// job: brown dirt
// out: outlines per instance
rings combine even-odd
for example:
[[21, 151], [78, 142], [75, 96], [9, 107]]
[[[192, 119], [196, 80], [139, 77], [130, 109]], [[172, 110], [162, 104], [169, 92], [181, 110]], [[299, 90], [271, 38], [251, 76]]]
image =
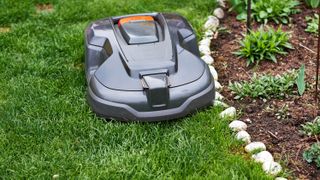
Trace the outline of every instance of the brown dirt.
[[[222, 26], [227, 28], [228, 32], [221, 32], [217, 38], [212, 41], [211, 48], [214, 50], [212, 55], [215, 59], [214, 66], [217, 70], [219, 75], [219, 82], [225, 87], [221, 94], [226, 98], [226, 102], [231, 105], [242, 111], [243, 114], [241, 118], [243, 120], [248, 118], [253, 122], [248, 125], [248, 131], [251, 135], [253, 141], [261, 141], [265, 143], [269, 151], [274, 155], [276, 160], [279, 161], [287, 167], [291, 173], [290, 178], [309, 179], [320, 179], [320, 170], [313, 164], [309, 164], [304, 161], [302, 157], [303, 151], [309, 147], [312, 143], [316, 142], [316, 138], [312, 138], [304, 136], [299, 132], [301, 125], [308, 121], [312, 121], [320, 113], [314, 98], [314, 94], [316, 54], [315, 54], [300, 45], [302, 45], [316, 52], [317, 46], [317, 40], [316, 36], [305, 32], [306, 25], [305, 16], [313, 16], [315, 10], [309, 9], [304, 5], [300, 5], [301, 14], [292, 15], [292, 19], [290, 25], [282, 25], [283, 30], [292, 31], [292, 37], [290, 41], [296, 49], [291, 50], [287, 56], [278, 57], [278, 63], [273, 63], [269, 61], [261, 62], [258, 66], [250, 67], [246, 67], [246, 60], [239, 58], [233, 54], [239, 47], [238, 41], [246, 31], [244, 22], [237, 21], [234, 13], [228, 13], [221, 23]], [[248, 80], [252, 77], [253, 73], [262, 74], [281, 74], [292, 69], [298, 69], [303, 63], [306, 67], [306, 81], [311, 85], [303, 96], [293, 95], [289, 95], [284, 99], [271, 99], [267, 100], [246, 98], [242, 100], [235, 100], [228, 87], [229, 82]], [[284, 118], [278, 119], [276, 115], [284, 106], [288, 106], [288, 114]], [[255, 22], [252, 27], [257, 28], [258, 26]], [[271, 23], [271, 27], [276, 25]]]
[[38, 4], [36, 5], [36, 9], [37, 13], [47, 12], [51, 12], [55, 9], [53, 9], [53, 5], [48, 3], [49, 4]]
[[0, 33], [5, 33], [10, 32], [11, 28], [9, 27], [0, 27]]

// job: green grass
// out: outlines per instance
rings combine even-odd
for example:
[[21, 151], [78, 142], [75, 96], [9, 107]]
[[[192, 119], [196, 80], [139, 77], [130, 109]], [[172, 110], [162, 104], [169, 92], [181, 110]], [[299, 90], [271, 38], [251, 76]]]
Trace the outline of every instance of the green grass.
[[[197, 32], [201, 32], [201, 25], [214, 6], [213, 0], [187, 2], [180, 0], [137, 0], [119, 1], [115, 0], [95, 1], [82, 1], [60, 0], [46, 1], [36, 0], [26, 2], [22, 1], [1, 0], [0, 5], [0, 27], [11, 27], [10, 33], [0, 33], [0, 179], [18, 179], [22, 178], [43, 179], [48, 179], [57, 174], [64, 179], [72, 177], [86, 178], [131, 179], [214, 179], [266, 179], [271, 178], [264, 175], [259, 165], [247, 160], [241, 155], [234, 154], [231, 150], [241, 145], [234, 140], [227, 126], [229, 120], [217, 118], [218, 113], [223, 109], [217, 108], [211, 108], [180, 120], [176, 121], [157, 123], [123, 123], [104, 120], [95, 116], [91, 111], [85, 100], [86, 85], [83, 64], [84, 60], [83, 35], [84, 29], [90, 21], [113, 15], [153, 11], [178, 12], [186, 16], [191, 21]], [[36, 13], [35, 5], [40, 2], [53, 4], [55, 10], [51, 13]]]

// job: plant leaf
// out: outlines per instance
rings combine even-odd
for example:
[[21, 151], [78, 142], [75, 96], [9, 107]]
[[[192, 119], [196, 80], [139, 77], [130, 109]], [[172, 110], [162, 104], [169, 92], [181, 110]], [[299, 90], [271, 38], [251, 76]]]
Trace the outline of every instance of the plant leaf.
[[305, 65], [302, 65], [299, 70], [296, 82], [298, 89], [299, 95], [302, 96], [305, 90]]
[[277, 61], [277, 60], [274, 54], [268, 53], [270, 54], [268, 54], [271, 60], [276, 63]]
[[247, 18], [247, 13], [245, 12], [240, 13], [242, 14], [237, 15], [236, 19], [239, 20], [246, 20]]
[[280, 19], [283, 24], [288, 24], [288, 22], [287, 18], [283, 17], [284, 18], [280, 18]]
[[319, 0], [311, 0], [310, 2], [310, 6], [313, 8], [315, 8], [319, 6]]
[[266, 18], [268, 15], [268, 13], [264, 11], [260, 11], [259, 13], [259, 17], [262, 19]]
[[303, 159], [307, 161], [309, 163], [311, 163], [313, 160], [313, 156], [310, 151], [305, 151], [303, 154]]
[[267, 12], [270, 13], [274, 12], [273, 11], [272, 7], [268, 7], [270, 8], [267, 8]]

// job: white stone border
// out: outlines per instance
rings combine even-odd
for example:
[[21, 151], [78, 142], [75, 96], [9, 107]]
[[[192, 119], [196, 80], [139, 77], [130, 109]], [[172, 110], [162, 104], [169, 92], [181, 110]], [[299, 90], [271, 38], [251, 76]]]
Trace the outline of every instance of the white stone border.
[[[218, 28], [220, 23], [219, 19], [224, 18], [224, 12], [222, 8], [218, 7], [213, 11], [213, 15], [208, 16], [208, 18], [204, 25], [205, 32], [203, 38], [199, 42], [199, 50], [202, 55], [201, 60], [202, 58], [209, 67], [211, 73], [215, 81], [216, 91], [214, 105], [218, 105], [227, 108], [218, 115], [223, 118], [227, 117], [235, 119], [236, 117], [236, 110], [234, 107], [230, 107], [222, 101], [225, 98], [218, 92], [223, 88], [218, 81], [218, 74], [216, 70], [213, 65], [214, 61], [211, 55], [211, 51], [210, 46], [212, 39], [216, 39], [218, 35]], [[244, 121], [234, 120], [229, 124], [229, 128], [235, 133], [235, 138], [245, 143], [245, 148], [244, 148], [247, 153], [252, 154], [252, 159], [256, 162], [261, 163], [264, 171], [266, 173], [273, 176], [277, 176], [282, 170], [282, 168], [280, 164], [274, 161], [272, 154], [265, 149], [267, 149], [264, 143], [260, 142], [251, 142], [251, 137], [247, 131], [247, 125]], [[220, 7], [225, 7], [225, 0], [217, 0]], [[286, 178], [281, 177], [277, 177], [276, 180], [285, 180]], [[245, 120], [248, 122], [251, 120]]]

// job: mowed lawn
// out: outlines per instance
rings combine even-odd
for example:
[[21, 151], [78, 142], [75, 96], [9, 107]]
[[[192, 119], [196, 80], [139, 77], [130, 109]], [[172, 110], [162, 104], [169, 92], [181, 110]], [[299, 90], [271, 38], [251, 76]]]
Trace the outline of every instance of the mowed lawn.
[[[210, 107], [205, 110], [180, 120], [168, 122], [152, 123], [124, 123], [112, 121], [107, 121], [94, 115], [86, 102], [86, 86], [84, 71], [84, 30], [90, 21], [110, 16], [132, 13], [160, 11], [171, 12], [177, 12], [186, 16], [200, 35], [202, 31], [201, 26], [205, 20], [215, 6], [214, 0], [197, 0], [193, 1], [175, 0], [102, 0], [98, 1], [58, 0], [16, 0], [0, 0], [0, 179], [48, 179], [58, 176], [63, 179], [68, 179], [73, 177], [94, 179], [98, 178], [109, 179], [255, 179], [269, 179], [262, 171], [260, 166], [248, 160], [248, 157], [241, 155], [242, 150], [236, 150], [241, 145], [232, 138], [232, 134], [227, 127], [229, 120], [217, 118], [218, 113], [223, 110], [218, 107]], [[44, 3], [50, 3], [46, 6], [38, 6]]]

